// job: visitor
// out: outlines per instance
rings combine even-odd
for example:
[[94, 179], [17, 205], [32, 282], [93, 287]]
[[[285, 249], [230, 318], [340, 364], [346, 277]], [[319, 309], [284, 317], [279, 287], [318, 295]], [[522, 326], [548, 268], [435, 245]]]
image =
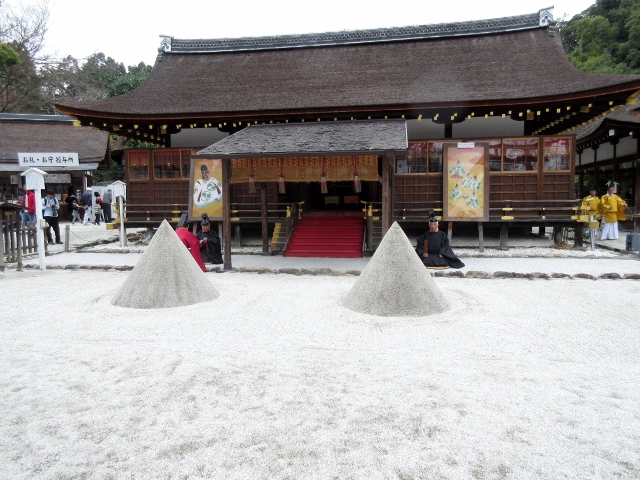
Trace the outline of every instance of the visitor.
[[35, 194], [34, 190], [27, 190], [24, 194], [22, 204], [23, 202], [22, 222], [28, 227], [32, 227], [32, 228], [36, 226], [36, 203]]
[[88, 222], [92, 222], [92, 210], [93, 210], [92, 206], [93, 200], [92, 187], [87, 187], [87, 190], [81, 195], [81, 199], [80, 203], [84, 210], [84, 214], [83, 218], [82, 225], [87, 225]]
[[99, 192], [96, 191], [94, 194], [95, 198], [93, 209], [94, 220], [94, 224], [99, 226], [100, 224], [101, 219], [102, 215], [102, 199], [100, 196]]
[[77, 198], [74, 193], [73, 188], [74, 187], [69, 187], [68, 192], [68, 194], [65, 200], [67, 204], [67, 209], [68, 217], [70, 222], [73, 223], [73, 207], [74, 201], [77, 205]]
[[465, 266], [463, 262], [454, 254], [450, 246], [447, 235], [439, 230], [439, 224], [434, 212], [430, 210], [429, 215], [429, 231], [418, 237], [417, 242], [416, 251], [425, 266], [429, 268], [447, 268], [452, 267], [457, 269]]
[[112, 197], [112, 193], [110, 189], [107, 189], [104, 193], [102, 200], [102, 210], [105, 223], [112, 223], [112, 213], [111, 209]]
[[42, 204], [44, 218], [47, 223], [46, 232], [47, 240], [49, 244], [53, 244], [53, 240], [51, 232], [52, 228], [55, 234], [56, 244], [61, 244], [63, 243], [60, 238], [59, 222], [58, 217], [59, 203], [55, 196], [52, 188], [46, 188], [46, 197], [43, 199]]

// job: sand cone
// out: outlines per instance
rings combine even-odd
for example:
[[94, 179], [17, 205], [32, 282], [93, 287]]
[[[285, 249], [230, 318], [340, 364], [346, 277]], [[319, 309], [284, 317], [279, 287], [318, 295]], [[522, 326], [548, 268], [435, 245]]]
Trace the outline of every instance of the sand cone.
[[375, 253], [351, 289], [340, 304], [354, 311], [380, 316], [425, 316], [440, 313], [448, 309], [449, 304], [440, 291], [431, 275], [420, 260], [406, 235], [395, 221], [382, 240]]
[[218, 298], [219, 294], [208, 278], [200, 268], [167, 221], [164, 220], [137, 264], [112, 300], [112, 304], [123, 307], [146, 309], [165, 308], [189, 305], [212, 300]]

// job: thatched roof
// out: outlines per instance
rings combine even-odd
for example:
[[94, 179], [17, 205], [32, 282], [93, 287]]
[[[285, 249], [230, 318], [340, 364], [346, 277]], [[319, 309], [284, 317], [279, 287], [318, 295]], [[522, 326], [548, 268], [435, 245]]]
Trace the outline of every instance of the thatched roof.
[[578, 145], [587, 142], [601, 143], [597, 137], [602, 136], [608, 136], [607, 132], [609, 127], [620, 126], [625, 126], [633, 130], [640, 130], [640, 106], [636, 105], [626, 105], [617, 108], [613, 111], [588, 124], [569, 131], [568, 133], [575, 134]]
[[108, 151], [108, 134], [95, 128], [74, 126], [74, 119], [63, 115], [38, 115], [0, 114], [0, 170], [22, 170], [18, 165], [18, 152], [77, 152], [79, 157], [79, 170], [88, 170], [95, 169], [100, 162], [104, 159]]
[[[596, 103], [600, 95], [606, 107], [613, 97], [618, 103], [640, 88], [640, 75], [616, 75], [590, 74], [579, 71], [570, 64], [563, 50], [559, 34], [541, 20], [543, 11], [536, 14], [475, 22], [365, 31], [227, 40], [185, 40], [166, 38], [159, 59], [147, 80], [133, 91], [118, 97], [59, 105], [59, 110], [87, 121], [127, 124], [117, 129], [133, 135], [141, 122], [146, 133], [150, 133], [149, 124], [166, 126], [158, 132], [164, 138], [167, 128], [187, 128], [189, 123], [208, 122], [215, 127], [227, 121], [258, 121], [279, 116], [298, 121], [324, 115], [323, 120], [338, 116], [343, 119], [392, 114], [418, 117], [418, 113], [429, 115], [441, 109], [465, 108], [492, 111], [502, 106], [501, 114], [518, 109], [541, 110], [539, 106], [555, 102]], [[536, 118], [538, 128], [558, 118], [554, 108]], [[575, 119], [570, 119], [563, 125], [570, 126]], [[590, 114], [599, 112], [594, 104]]]
[[314, 154], [383, 152], [389, 150], [406, 150], [408, 145], [406, 123], [401, 120], [381, 121], [332, 122], [265, 125], [255, 125], [240, 131], [202, 150], [198, 154], [229, 156], [263, 156], [273, 154], [283, 155], [292, 154], [310, 155]]

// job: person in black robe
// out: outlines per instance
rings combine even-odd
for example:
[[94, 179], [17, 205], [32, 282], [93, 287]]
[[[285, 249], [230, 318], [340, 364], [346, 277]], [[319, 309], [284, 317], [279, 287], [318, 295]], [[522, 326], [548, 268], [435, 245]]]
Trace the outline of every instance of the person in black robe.
[[447, 235], [443, 232], [439, 231], [439, 225], [434, 213], [430, 211], [429, 227], [429, 231], [418, 237], [417, 242], [416, 251], [425, 266], [445, 268], [452, 267], [457, 269], [465, 266], [463, 262], [454, 254], [450, 246]]
[[220, 237], [217, 232], [211, 230], [211, 226], [207, 214], [202, 214], [203, 219], [201, 222], [201, 230], [197, 233], [197, 237], [200, 243], [200, 250], [202, 258], [205, 263], [220, 264], [224, 263], [222, 258]]

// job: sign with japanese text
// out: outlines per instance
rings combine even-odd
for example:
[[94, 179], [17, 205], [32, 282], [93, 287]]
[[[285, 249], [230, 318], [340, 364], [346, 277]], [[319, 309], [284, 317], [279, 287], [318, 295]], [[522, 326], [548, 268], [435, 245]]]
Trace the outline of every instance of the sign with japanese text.
[[45, 179], [47, 183], [60, 184], [70, 184], [71, 182], [71, 175], [69, 174], [47, 174]]
[[51, 166], [57, 167], [74, 166], [78, 166], [79, 162], [78, 153], [18, 153], [19, 165], [27, 167], [44, 166], [50, 167]]

